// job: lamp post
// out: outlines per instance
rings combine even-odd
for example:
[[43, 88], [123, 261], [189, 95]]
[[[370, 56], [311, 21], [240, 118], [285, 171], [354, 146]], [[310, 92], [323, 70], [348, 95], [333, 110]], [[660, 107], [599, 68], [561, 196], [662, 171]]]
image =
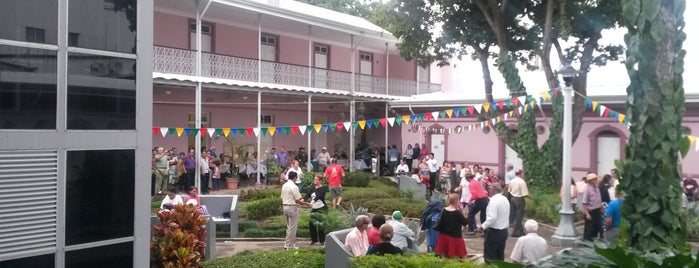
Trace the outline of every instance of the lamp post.
[[574, 217], [575, 213], [572, 209], [571, 204], [571, 177], [572, 123], [572, 100], [573, 92], [572, 83], [577, 75], [578, 71], [573, 68], [570, 64], [566, 64], [559, 72], [565, 82], [565, 86], [563, 91], [564, 101], [564, 111], [562, 141], [563, 150], [562, 165], [562, 204], [560, 212], [559, 210], [560, 218], [559, 224], [551, 239], [553, 245], [564, 247], [572, 246], [579, 237], [574, 227]]

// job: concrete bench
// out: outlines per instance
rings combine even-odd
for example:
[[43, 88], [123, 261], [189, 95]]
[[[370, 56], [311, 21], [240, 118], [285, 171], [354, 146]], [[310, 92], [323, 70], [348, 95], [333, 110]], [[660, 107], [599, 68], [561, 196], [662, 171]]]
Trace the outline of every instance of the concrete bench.
[[229, 225], [230, 229], [230, 237], [232, 238], [237, 236], [238, 230], [238, 224], [239, 220], [238, 215], [238, 195], [200, 195], [202, 205], [205, 205], [211, 217], [211, 220], [217, 225]]
[[[345, 239], [348, 233], [352, 231], [355, 228], [349, 228], [342, 230], [331, 232], [326, 235], [325, 244], [325, 263], [324, 267], [329, 268], [339, 268], [350, 267], [350, 262], [349, 258], [352, 258], [353, 256], [349, 249], [344, 245]], [[415, 243], [412, 239], [408, 239], [408, 248], [415, 248]]]

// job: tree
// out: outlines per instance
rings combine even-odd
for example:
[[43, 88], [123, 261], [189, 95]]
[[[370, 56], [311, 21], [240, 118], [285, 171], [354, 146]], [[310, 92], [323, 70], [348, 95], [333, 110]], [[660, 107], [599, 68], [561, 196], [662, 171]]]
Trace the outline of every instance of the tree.
[[624, 40], [628, 46], [626, 65], [631, 82], [627, 89], [628, 99], [626, 103], [631, 133], [625, 152], [627, 161], [622, 165], [618, 163], [623, 175], [621, 185], [627, 196], [623, 206], [623, 216], [630, 224], [628, 231], [628, 241], [630, 245], [643, 251], [655, 251], [664, 246], [677, 249], [682, 247], [684, 239], [683, 219], [681, 211], [681, 172], [678, 162], [681, 153], [686, 154], [690, 144], [686, 137], [682, 137], [681, 122], [685, 112], [683, 82], [682, 78], [685, 52], [681, 46], [687, 35], [683, 32], [685, 0], [644, 1], [638, 0], [624, 0], [623, 5], [623, 16], [629, 31]]
[[[503, 76], [512, 97], [527, 95], [520, 76], [518, 63], [528, 68], [533, 67], [532, 61], [537, 57], [541, 59], [541, 68], [544, 72], [549, 88], [559, 87], [559, 82], [551, 65], [551, 50], [555, 51], [560, 62], [577, 62], [580, 74], [573, 84], [574, 90], [586, 96], [587, 73], [593, 64], [603, 65], [609, 60], [616, 60], [623, 49], [619, 46], [604, 46], [599, 44], [602, 30], [618, 27], [621, 10], [619, 1], [613, 0], [585, 1], [556, 0], [540, 1], [474, 0], [470, 1], [450, 0], [408, 0], [397, 3], [391, 2], [395, 25], [387, 28], [401, 41], [398, 45], [402, 56], [409, 60], [415, 60], [424, 65], [436, 60], [446, 63], [449, 57], [455, 54], [462, 56], [470, 55], [480, 61], [484, 76], [486, 101], [493, 102], [489, 60], [494, 59], [498, 70]], [[502, 123], [498, 123], [495, 128], [497, 135], [509, 146], [519, 154], [532, 184], [545, 185], [557, 184], [560, 180], [561, 155], [562, 105], [560, 98], [553, 98], [552, 118], [549, 128], [549, 138], [542, 146], [538, 147], [534, 113], [525, 113], [518, 118], [518, 128], [515, 132]], [[575, 99], [573, 129], [573, 139], [577, 138], [582, 124], [582, 114], [585, 108], [583, 98], [578, 95]], [[442, 36], [433, 37], [434, 25], [441, 25]], [[564, 49], [560, 43], [567, 40], [574, 41], [572, 45]]]

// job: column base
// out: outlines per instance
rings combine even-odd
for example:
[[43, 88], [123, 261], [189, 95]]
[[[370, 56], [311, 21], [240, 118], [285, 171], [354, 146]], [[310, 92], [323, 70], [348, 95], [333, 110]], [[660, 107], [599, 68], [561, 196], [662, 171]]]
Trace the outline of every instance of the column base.
[[551, 238], [551, 244], [555, 246], [562, 247], [571, 247], [575, 245], [576, 241], [580, 240], [580, 237], [575, 229], [574, 224], [574, 212], [567, 212], [560, 211], [560, 218], [559, 225], [556, 230], [554, 234]]
[[257, 189], [261, 189], [263, 188], [263, 184], [259, 182], [256, 182], [255, 184], [255, 188]]

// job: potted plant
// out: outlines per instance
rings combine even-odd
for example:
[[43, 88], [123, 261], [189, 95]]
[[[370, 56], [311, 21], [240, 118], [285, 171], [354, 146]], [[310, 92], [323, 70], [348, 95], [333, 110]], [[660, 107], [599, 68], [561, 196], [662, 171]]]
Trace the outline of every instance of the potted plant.
[[237, 174], [229, 174], [226, 178], [227, 189], [231, 190], [235, 190], [238, 189], [239, 182], [239, 178]]
[[268, 180], [271, 185], [278, 185], [280, 181], [280, 177], [279, 176], [284, 170], [279, 166], [275, 164], [271, 164], [268, 168]]

